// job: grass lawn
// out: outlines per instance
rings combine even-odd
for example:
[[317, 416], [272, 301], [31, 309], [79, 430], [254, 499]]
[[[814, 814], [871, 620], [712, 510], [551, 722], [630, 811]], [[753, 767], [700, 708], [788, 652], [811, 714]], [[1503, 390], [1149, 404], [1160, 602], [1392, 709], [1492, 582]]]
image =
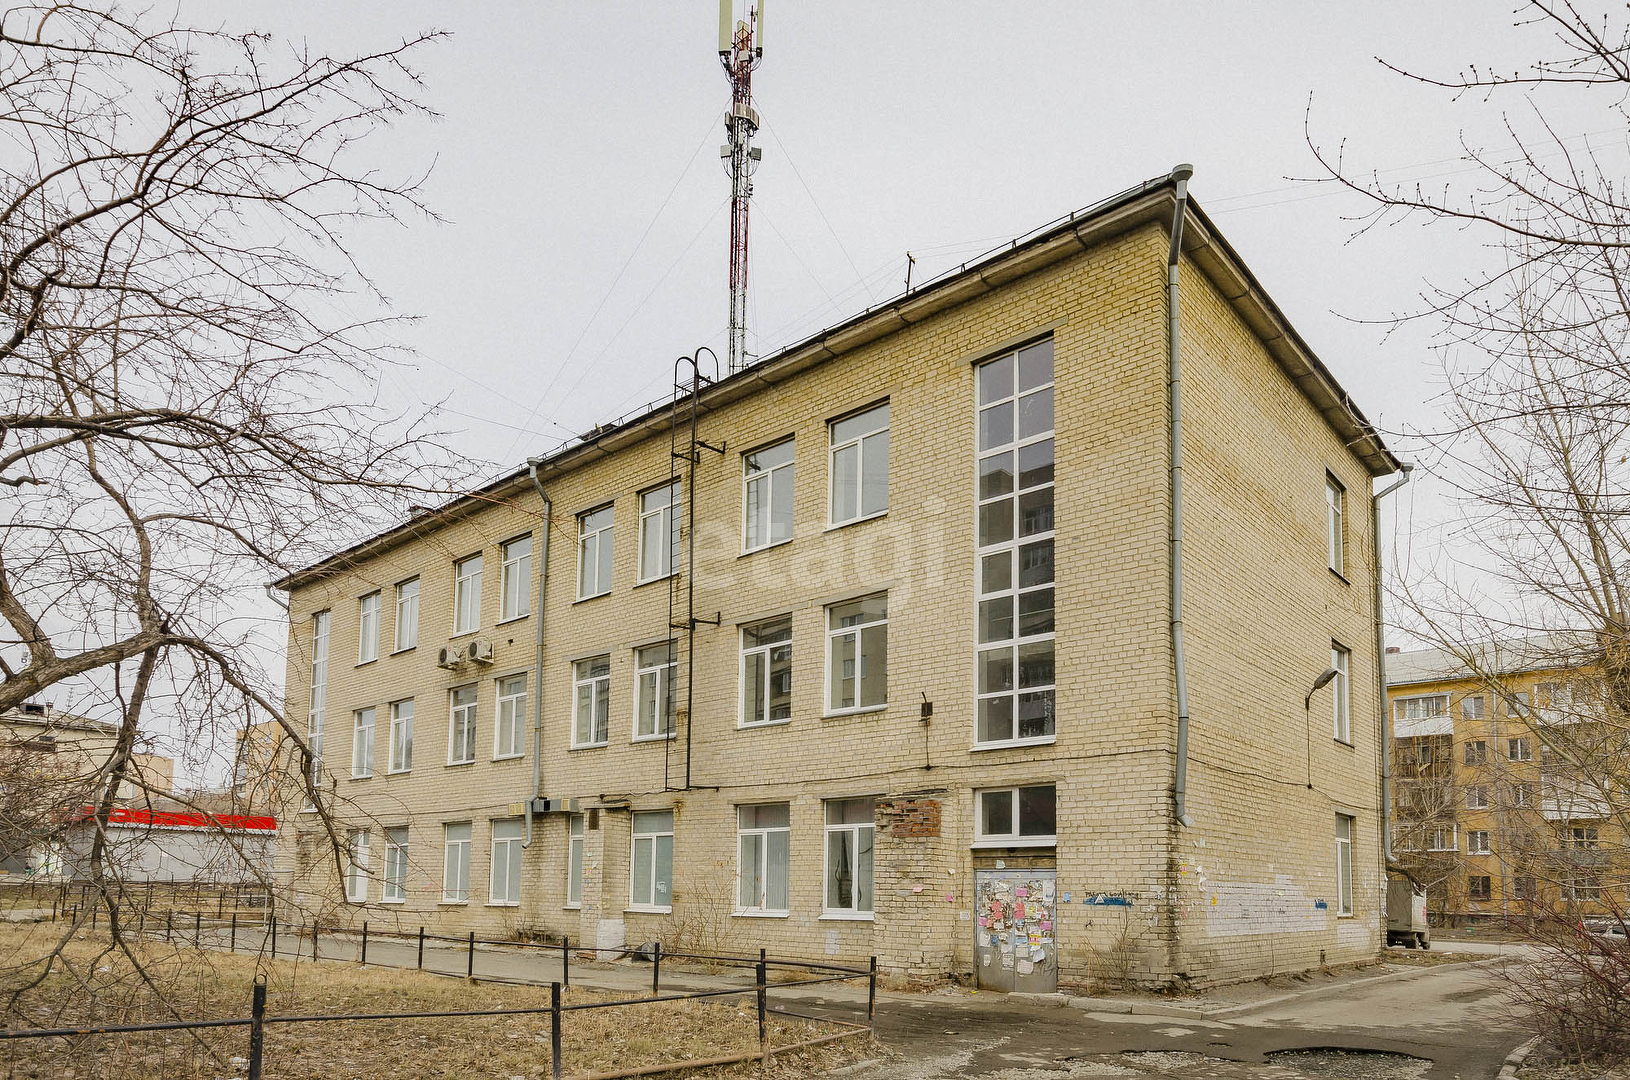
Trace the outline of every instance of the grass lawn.
[[[305, 961], [276, 961], [143, 942], [138, 955], [163, 993], [143, 984], [129, 958], [106, 950], [105, 940], [87, 937], [68, 944], [63, 964], [38, 987], [20, 990], [40, 969], [21, 962], [48, 949], [62, 925], [0, 926], [0, 1025], [11, 1028], [60, 1027], [248, 1016], [255, 973], [267, 975], [269, 1015], [334, 1015], [355, 1013], [452, 1011], [548, 1007], [549, 989], [470, 982], [411, 971]], [[277, 1024], [267, 1025], [264, 1073], [267, 1080], [347, 1080], [351, 1078], [546, 1077], [550, 1074], [549, 1015]], [[649, 1004], [568, 1013], [563, 1017], [564, 1069], [568, 1076], [757, 1049], [755, 998], [748, 996]], [[103, 1077], [125, 1080], [207, 1080], [245, 1076], [249, 1029], [241, 1028], [0, 1041], [0, 1077], [39, 1080]], [[867, 1036], [859, 1036], [775, 1057], [769, 1076], [816, 1075], [869, 1054]], [[771, 1015], [771, 1046], [785, 1045], [843, 1030], [834, 1024]], [[704, 1070], [698, 1076], [765, 1075], [755, 1063]], [[566, 1004], [615, 999], [613, 994], [569, 989]]]

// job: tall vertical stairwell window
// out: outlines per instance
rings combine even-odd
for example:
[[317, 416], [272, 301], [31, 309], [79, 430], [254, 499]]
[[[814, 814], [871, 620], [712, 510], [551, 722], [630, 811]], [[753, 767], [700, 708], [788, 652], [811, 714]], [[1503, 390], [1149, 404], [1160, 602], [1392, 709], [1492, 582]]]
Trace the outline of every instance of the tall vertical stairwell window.
[[[330, 611], [317, 612], [312, 618], [311, 670], [308, 721], [308, 744], [310, 751], [310, 785], [313, 792], [321, 786], [323, 744], [326, 710], [326, 687], [328, 667], [330, 624]], [[304, 808], [315, 809], [315, 803], [308, 797]]]
[[1054, 653], [1054, 464], [1053, 345], [1049, 339], [986, 362], [978, 367], [977, 600], [978, 709], [976, 742], [987, 746], [1053, 738], [1056, 731]]
[[640, 494], [639, 563], [638, 581], [642, 583], [676, 574], [679, 567], [678, 519], [681, 485], [677, 480]]
[[889, 405], [885, 402], [866, 410], [831, 422], [829, 426], [830, 447], [829, 452], [829, 523], [834, 526], [883, 514], [888, 509]]

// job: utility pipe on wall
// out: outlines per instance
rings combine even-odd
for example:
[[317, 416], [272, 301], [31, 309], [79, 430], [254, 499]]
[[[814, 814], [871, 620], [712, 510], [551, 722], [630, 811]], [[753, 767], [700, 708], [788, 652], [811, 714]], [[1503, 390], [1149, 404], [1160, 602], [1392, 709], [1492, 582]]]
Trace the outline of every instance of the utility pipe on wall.
[[1170, 547], [1170, 620], [1177, 706], [1177, 736], [1174, 790], [1176, 820], [1186, 828], [1193, 824], [1186, 807], [1186, 779], [1188, 755], [1189, 709], [1184, 648], [1182, 552], [1183, 533], [1180, 348], [1179, 327], [1179, 267], [1187, 201], [1187, 183], [1193, 174], [1193, 166], [1185, 163], [1174, 167], [1170, 175], [1175, 185], [1176, 199], [1167, 268], [1169, 431], [1170, 437], [1170, 492], [1172, 508]]
[[532, 841], [534, 801], [542, 795], [542, 721], [543, 679], [545, 648], [545, 601], [549, 567], [549, 544], [552, 521], [552, 503], [541, 484], [538, 471], [541, 458], [530, 458], [528, 462], [530, 479], [543, 504], [543, 525], [539, 547], [540, 569], [535, 616], [536, 620], [536, 643], [534, 685], [532, 689], [533, 708], [532, 771], [532, 788], [526, 803], [523, 848], [529, 847]]
[[1377, 663], [1378, 700], [1381, 711], [1381, 768], [1382, 848], [1385, 861], [1390, 865], [1393, 857], [1391, 820], [1392, 812], [1391, 777], [1392, 731], [1391, 710], [1387, 700], [1386, 654], [1382, 610], [1382, 562], [1380, 552], [1380, 500], [1408, 482], [1414, 466], [1404, 462], [1399, 478], [1372, 497], [1372, 546], [1373, 610]]

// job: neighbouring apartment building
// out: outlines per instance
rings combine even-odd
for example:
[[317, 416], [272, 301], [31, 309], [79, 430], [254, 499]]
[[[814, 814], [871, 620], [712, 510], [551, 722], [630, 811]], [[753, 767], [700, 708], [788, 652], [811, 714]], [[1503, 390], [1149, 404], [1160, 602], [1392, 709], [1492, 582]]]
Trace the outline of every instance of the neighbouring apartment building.
[[1592, 652], [1588, 638], [1552, 635], [1490, 644], [1462, 657], [1441, 649], [1387, 652], [1386, 669], [1393, 728], [1394, 853], [1397, 863], [1427, 888], [1430, 911], [1447, 919], [1524, 918], [1542, 912], [1581, 916], [1604, 915], [1630, 904], [1630, 865], [1622, 827], [1629, 757], [1621, 724], [1601, 721], [1590, 668], [1580, 662]]
[[[667, 404], [603, 427], [463, 497], [289, 576], [288, 714], [308, 719], [311, 775], [351, 844], [351, 872], [337, 882], [317, 814], [289, 805], [280, 856], [296, 905], [352, 901], [363, 918], [451, 932], [531, 929], [606, 949], [646, 940], [863, 960], [911, 977], [973, 976], [981, 986], [1042, 990], [1101, 977], [1125, 957], [1140, 982], [1212, 982], [1368, 957], [1381, 947], [1381, 718], [1371, 481], [1399, 465], [1187, 192], [1183, 170], [1124, 192], [724, 378], [697, 380]], [[1338, 674], [1297, 709], [1327, 668]]]

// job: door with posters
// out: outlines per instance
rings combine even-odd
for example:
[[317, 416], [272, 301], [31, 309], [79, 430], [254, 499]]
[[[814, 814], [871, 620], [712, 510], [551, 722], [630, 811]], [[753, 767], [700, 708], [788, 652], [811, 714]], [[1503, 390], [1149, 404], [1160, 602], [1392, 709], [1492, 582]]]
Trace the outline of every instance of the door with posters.
[[976, 870], [976, 977], [979, 988], [1011, 992], [1051, 993], [1057, 990], [1057, 955], [1055, 930], [1056, 876], [1055, 869], [1015, 868], [1011, 869]]

